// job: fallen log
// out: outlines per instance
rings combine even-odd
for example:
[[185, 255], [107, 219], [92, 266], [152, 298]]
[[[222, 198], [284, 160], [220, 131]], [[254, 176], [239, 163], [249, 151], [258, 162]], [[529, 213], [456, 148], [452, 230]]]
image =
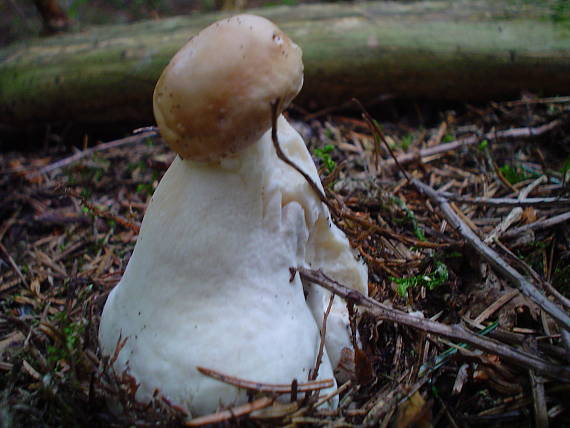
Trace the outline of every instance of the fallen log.
[[[458, 1], [446, 0], [408, 3], [382, 2], [307, 5], [250, 10], [274, 21], [303, 48], [305, 67], [305, 86], [296, 103], [313, 108], [340, 104], [355, 97], [365, 102], [387, 95], [404, 98], [423, 98], [439, 100], [479, 101], [519, 96], [522, 89], [545, 95], [570, 93], [570, 34], [567, 19], [553, 18], [548, 5], [518, 6], [511, 1]], [[66, 120], [86, 122], [152, 121], [151, 102], [153, 88], [161, 71], [175, 51], [200, 29], [224, 15], [218, 13], [165, 19], [125, 25], [98, 27], [79, 33], [25, 42], [0, 50], [0, 125], [27, 126], [33, 123]]]

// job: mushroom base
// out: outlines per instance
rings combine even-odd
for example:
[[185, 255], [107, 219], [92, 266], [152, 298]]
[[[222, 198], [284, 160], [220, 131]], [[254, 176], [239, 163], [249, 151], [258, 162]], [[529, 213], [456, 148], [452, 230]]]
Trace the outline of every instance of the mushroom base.
[[[121, 280], [109, 295], [102, 315], [99, 337], [103, 355], [113, 355], [119, 338], [127, 339], [114, 364], [115, 373], [128, 372], [140, 385], [135, 398], [144, 402], [152, 400], [156, 390], [170, 402], [185, 409], [194, 416], [210, 413], [222, 406], [236, 405], [248, 401], [245, 391], [202, 375], [195, 368], [201, 366], [229, 375], [257, 382], [290, 384], [293, 380], [306, 381], [315, 363], [320, 341], [319, 331], [329, 292], [307, 289], [308, 301], [298, 275], [291, 280], [289, 268], [296, 266], [322, 267], [324, 271], [366, 293], [366, 270], [353, 256], [346, 238], [330, 220], [330, 214], [300, 174], [277, 158], [268, 131], [259, 141], [218, 164], [203, 164], [177, 158], [162, 179], [148, 207], [134, 251]], [[300, 136], [280, 117], [279, 138], [283, 151], [319, 184], [317, 171]], [[327, 331], [327, 351], [340, 355], [337, 342], [350, 345], [345, 309], [339, 301], [330, 319], [338, 318]], [[333, 378], [333, 363], [325, 350], [318, 379]]]

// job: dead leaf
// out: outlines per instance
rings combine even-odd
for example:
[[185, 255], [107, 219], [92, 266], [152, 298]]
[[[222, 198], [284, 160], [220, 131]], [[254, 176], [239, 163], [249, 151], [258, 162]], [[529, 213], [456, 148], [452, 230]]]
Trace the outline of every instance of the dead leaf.
[[405, 428], [413, 426], [420, 428], [428, 428], [432, 427], [432, 423], [431, 404], [426, 401], [418, 391], [411, 396], [408, 400], [399, 406], [396, 424], [396, 428]]
[[524, 224], [527, 224], [536, 222], [538, 216], [536, 210], [532, 207], [528, 207], [523, 210], [523, 211], [521, 219]]

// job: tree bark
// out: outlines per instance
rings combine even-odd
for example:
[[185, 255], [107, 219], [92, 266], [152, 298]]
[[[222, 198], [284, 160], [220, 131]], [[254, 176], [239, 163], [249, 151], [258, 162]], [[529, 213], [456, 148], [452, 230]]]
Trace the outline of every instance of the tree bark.
[[[570, 18], [554, 16], [548, 6], [513, 6], [513, 1], [477, 1], [445, 0], [408, 3], [381, 2], [329, 4], [268, 8], [249, 11], [271, 19], [302, 47], [305, 66], [305, 86], [296, 103], [313, 108], [340, 104], [356, 97], [365, 102], [387, 95], [405, 98], [472, 101], [517, 97], [523, 89], [545, 95], [570, 93]], [[85, 32], [24, 43], [0, 51], [0, 122], [12, 125], [61, 120], [114, 122], [129, 120], [152, 122], [151, 99], [155, 82], [172, 55], [196, 32], [226, 14], [217, 13], [165, 19], [120, 26], [97, 27]]]

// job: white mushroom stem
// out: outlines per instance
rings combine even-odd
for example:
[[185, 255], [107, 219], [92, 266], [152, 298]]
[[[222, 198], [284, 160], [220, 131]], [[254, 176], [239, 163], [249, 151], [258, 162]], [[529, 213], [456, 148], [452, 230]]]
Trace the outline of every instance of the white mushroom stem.
[[[305, 382], [316, 362], [320, 341], [319, 331], [330, 293], [290, 277], [290, 268], [301, 266], [320, 268], [330, 276], [367, 294], [367, 270], [355, 259], [345, 235], [332, 223], [329, 212], [302, 174], [278, 158], [271, 140], [271, 103], [278, 99], [284, 100], [282, 108], [296, 95], [302, 82], [301, 50], [268, 20], [243, 14], [214, 24], [192, 39], [173, 59], [158, 82], [154, 100], [155, 115], [164, 139], [183, 157], [177, 157], [158, 186], [145, 215], [135, 248], [120, 283], [111, 291], [102, 314], [99, 337], [103, 355], [113, 355], [119, 338], [127, 339], [113, 366], [117, 373], [128, 371], [139, 385], [136, 398], [148, 403], [157, 391], [170, 402], [187, 410], [193, 416], [214, 412], [219, 406], [242, 404], [248, 398], [243, 390], [201, 374], [196, 367], [203, 367], [238, 378], [270, 384], [289, 384], [295, 379]], [[318, 379], [330, 379], [344, 348], [351, 348], [346, 307], [337, 299], [328, 318], [326, 344]], [[304, 142], [281, 115], [277, 127], [280, 147], [322, 190], [317, 171]], [[224, 59], [207, 66], [215, 48]]]
[[[318, 286], [309, 290], [310, 311], [306, 303], [301, 282], [297, 275], [291, 283], [289, 268], [301, 265], [319, 267], [332, 276], [363, 291], [366, 278], [364, 267], [353, 259], [346, 237], [330, 222], [328, 212], [300, 174], [277, 158], [268, 132], [256, 143], [246, 148], [240, 156], [224, 160], [217, 166], [176, 159], [160, 183], [145, 215], [139, 238], [122, 280], [109, 296], [102, 318], [100, 337], [103, 353], [111, 356], [119, 336], [128, 339], [115, 364], [115, 371], [127, 370], [141, 384], [136, 399], [149, 402], [156, 387], [172, 402], [198, 415], [214, 411], [220, 402], [227, 405], [245, 401], [245, 394], [233, 387], [205, 377], [195, 369], [199, 365], [241, 378], [270, 383], [289, 383], [294, 379], [305, 380], [314, 365], [319, 344], [319, 328], [328, 299]], [[280, 116], [279, 139], [284, 152], [318, 182], [316, 169], [300, 136]], [[339, 300], [329, 317], [327, 347], [336, 356], [339, 343], [350, 346], [344, 308]], [[319, 380], [333, 377], [331, 363], [326, 353], [319, 371]]]

